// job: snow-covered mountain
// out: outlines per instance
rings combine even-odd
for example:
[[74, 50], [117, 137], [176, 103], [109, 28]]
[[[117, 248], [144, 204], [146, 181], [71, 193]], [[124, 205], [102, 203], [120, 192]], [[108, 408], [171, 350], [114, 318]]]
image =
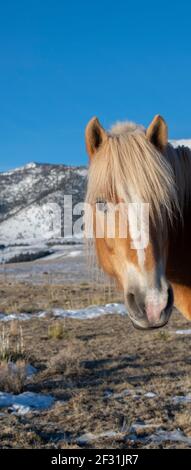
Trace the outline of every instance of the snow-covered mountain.
[[84, 167], [70, 167], [63, 165], [43, 164], [31, 163], [21, 167], [0, 174], [0, 245], [16, 244], [34, 241], [35, 244], [37, 241], [54, 237], [59, 235], [59, 227], [50, 228], [50, 217], [48, 217], [51, 207], [55, 208], [55, 202], [62, 211], [64, 206], [64, 195], [72, 195], [73, 204], [83, 201], [85, 192], [87, 169]]
[[[29, 245], [35, 257], [36, 252], [43, 253], [43, 248], [47, 251], [47, 241], [58, 239], [60, 228], [54, 223], [51, 227], [51, 205], [54, 204], [53, 210], [55, 213], [55, 202], [61, 209], [61, 224], [63, 224], [64, 195], [72, 195], [73, 205], [84, 200], [87, 172], [87, 168], [82, 166], [71, 167], [64, 165], [46, 164], [30, 163], [26, 165], [6, 172], [0, 173], [0, 263], [3, 258], [6, 262], [6, 250], [8, 259], [12, 250], [17, 253], [19, 245], [22, 245], [22, 253], [27, 252]], [[191, 148], [191, 140], [183, 140], [171, 140], [173, 146], [183, 145]], [[13, 250], [13, 245], [17, 245], [17, 248]], [[4, 246], [8, 247], [5, 251]]]
[[170, 141], [171, 143], [175, 148], [179, 146], [183, 146], [191, 148], [191, 139], [180, 139], [178, 140], [172, 140]]

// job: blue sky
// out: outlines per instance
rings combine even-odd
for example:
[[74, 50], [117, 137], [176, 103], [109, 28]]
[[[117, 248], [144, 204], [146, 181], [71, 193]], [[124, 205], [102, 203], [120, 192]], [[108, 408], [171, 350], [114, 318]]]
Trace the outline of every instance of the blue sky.
[[30, 161], [75, 164], [85, 164], [87, 160], [84, 143], [84, 129], [87, 122], [93, 115], [97, 115], [104, 126], [108, 127], [117, 120], [133, 120], [146, 126], [157, 112], [162, 114], [168, 122], [170, 138], [191, 138], [191, 5], [189, 1], [155, 1], [103, 0], [92, 1], [82, 0], [27, 0], [9, 0], [0, 3], [0, 170], [22, 165]]

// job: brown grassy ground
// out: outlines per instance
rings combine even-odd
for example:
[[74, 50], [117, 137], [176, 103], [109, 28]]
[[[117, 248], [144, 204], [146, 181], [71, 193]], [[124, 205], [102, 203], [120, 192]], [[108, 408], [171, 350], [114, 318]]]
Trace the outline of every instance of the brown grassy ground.
[[[180, 314], [174, 312], [171, 321], [165, 329], [151, 332], [141, 332], [134, 329], [127, 317], [115, 316], [106, 316], [91, 320], [77, 320], [67, 319], [58, 321], [50, 317], [43, 319], [33, 319], [22, 323], [25, 360], [29, 360], [39, 371], [36, 375], [22, 383], [22, 390], [51, 394], [55, 397], [55, 404], [48, 410], [32, 412], [20, 417], [7, 410], [0, 410], [0, 447], [21, 447], [62, 448], [83, 446], [96, 448], [161, 447], [188, 447], [185, 443], [168, 441], [158, 445], [148, 438], [156, 430], [156, 426], [164, 430], [173, 431], [179, 428], [186, 436], [191, 438], [191, 424], [190, 403], [180, 405], [172, 401], [173, 396], [185, 395], [191, 392], [190, 370], [191, 365], [190, 352], [190, 336], [180, 336], [175, 334], [176, 328], [191, 327]], [[19, 294], [22, 307], [25, 311], [33, 298], [34, 309], [39, 309], [40, 293], [29, 289], [27, 299], [25, 299], [21, 289]], [[14, 291], [11, 298], [11, 287], [1, 286], [1, 303], [7, 308], [5, 300], [9, 294], [10, 307], [12, 299], [17, 298]], [[84, 443], [79, 441], [79, 437], [87, 433], [92, 433], [97, 436], [92, 442]], [[151, 425], [147, 430], [143, 430], [140, 425], [134, 431], [132, 426], [137, 423], [145, 423]], [[100, 434], [114, 431], [116, 436], [99, 438]], [[44, 308], [45, 296], [44, 286], [40, 286], [43, 299], [40, 308]], [[153, 392], [157, 395], [150, 399], [144, 395], [148, 392]], [[52, 334], [56, 323], [60, 335]], [[76, 285], [76, 295], [79, 301], [79, 292]], [[87, 298], [79, 302], [87, 302]]]
[[12, 280], [0, 280], [0, 312], [8, 313], [21, 312], [34, 312], [42, 310], [50, 310], [57, 307], [69, 309], [85, 307], [94, 304], [98, 304], [122, 300], [122, 295], [116, 292], [115, 288], [108, 285], [99, 286], [101, 285], [95, 282], [91, 283], [86, 282], [75, 284], [54, 284], [50, 283], [42, 284], [34, 284], [26, 282], [16, 282]]

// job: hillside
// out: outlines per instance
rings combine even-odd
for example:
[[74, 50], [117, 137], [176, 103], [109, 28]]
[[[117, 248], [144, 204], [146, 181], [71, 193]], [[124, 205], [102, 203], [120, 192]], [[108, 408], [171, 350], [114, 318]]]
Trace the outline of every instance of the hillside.
[[[60, 238], [61, 234], [63, 238], [64, 200], [64, 195], [72, 195], [72, 199], [73, 205], [84, 200], [86, 186], [87, 168], [83, 166], [72, 166], [49, 164], [29, 163], [22, 167], [11, 170], [0, 174], [0, 262], [6, 262], [10, 260], [23, 261], [45, 256], [55, 252], [53, 245], [67, 242], [68, 241]], [[173, 146], [183, 145], [191, 148], [191, 140], [185, 140], [171, 140]], [[55, 222], [55, 207], [58, 207], [58, 218]], [[79, 240], [72, 238], [73, 243]], [[56, 202], [57, 206], [50, 206]], [[71, 242], [71, 237], [67, 237]]]
[[0, 206], [0, 244], [8, 244], [23, 243], [29, 240], [33, 240], [46, 239], [56, 235], [55, 233], [46, 233], [49, 231], [47, 217], [47, 211], [45, 205], [48, 203], [56, 203], [62, 210], [64, 203], [64, 195], [72, 195], [73, 200], [73, 204], [84, 200], [87, 169], [84, 167], [70, 167], [63, 165], [42, 164], [30, 163], [23, 167], [6, 172], [0, 174], [0, 185], [1, 189]]

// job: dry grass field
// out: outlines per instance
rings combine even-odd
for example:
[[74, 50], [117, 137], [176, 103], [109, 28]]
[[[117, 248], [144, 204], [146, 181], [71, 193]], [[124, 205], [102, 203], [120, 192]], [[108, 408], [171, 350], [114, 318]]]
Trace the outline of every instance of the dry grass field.
[[[64, 308], [74, 308], [86, 306], [93, 302], [101, 303], [113, 299], [115, 295], [106, 290], [105, 294], [95, 285], [92, 292], [92, 286], [87, 283], [69, 286], [57, 285], [51, 286], [47, 284], [35, 285], [24, 283], [17, 284], [10, 280], [6, 282], [2, 281], [0, 287], [0, 311], [8, 313], [15, 312], [30, 312], [31, 320], [21, 321], [0, 322], [0, 336], [8, 339], [7, 351], [1, 351], [0, 370], [0, 392], [18, 394], [27, 392], [51, 396], [55, 400], [48, 409], [31, 409], [23, 413], [9, 406], [0, 408], [0, 448], [28, 447], [33, 448], [67, 448], [71, 447], [114, 448], [191, 447], [191, 386], [190, 373], [191, 363], [189, 334], [177, 334], [177, 330], [190, 328], [190, 324], [175, 310], [167, 327], [161, 330], [146, 332], [135, 330], [126, 316], [114, 315], [107, 315], [89, 320], [81, 320], [65, 318], [57, 319], [51, 315], [51, 308], [57, 306]], [[49, 313], [44, 318], [34, 318], [33, 312], [46, 309]], [[36, 373], [29, 377], [25, 371], [28, 363], [35, 368]], [[9, 360], [16, 364], [16, 370], [10, 368]]]

